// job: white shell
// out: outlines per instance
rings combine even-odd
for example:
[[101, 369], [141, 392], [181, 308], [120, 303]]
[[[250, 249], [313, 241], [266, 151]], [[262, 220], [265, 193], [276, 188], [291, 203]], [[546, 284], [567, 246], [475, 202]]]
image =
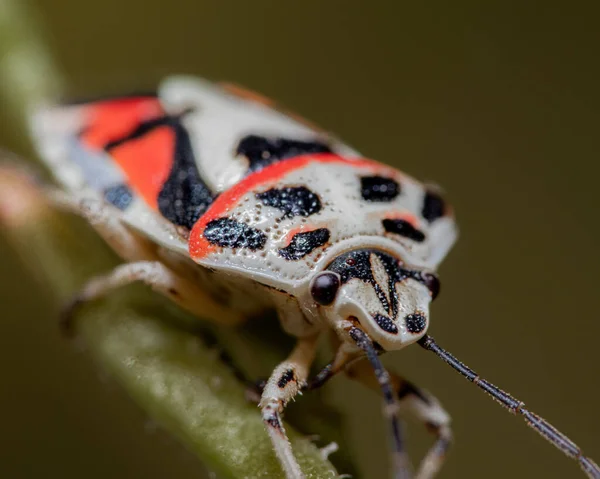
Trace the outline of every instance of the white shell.
[[[185, 234], [135, 193], [130, 205], [122, 211], [114, 209], [123, 222], [170, 251], [192, 259], [202, 266], [287, 292], [300, 301], [307, 316], [316, 315], [314, 305], [307, 296], [308, 283], [317, 271], [322, 270], [339, 254], [352, 249], [371, 248], [383, 250], [416, 269], [435, 270], [456, 239], [456, 226], [450, 213], [429, 223], [421, 214], [427, 189], [416, 180], [387, 166], [361, 159], [359, 153], [326, 133], [249, 96], [243, 97], [203, 80], [186, 77], [171, 77], [158, 87], [158, 100], [166, 114], [175, 117], [179, 115], [189, 137], [197, 170], [204, 182], [218, 197], [192, 229], [189, 243]], [[63, 187], [72, 192], [102, 198], [105, 187], [128, 183], [128, 178], [107, 151], [86, 147], [77, 135], [86, 128], [86, 105], [40, 108], [32, 118], [31, 128], [38, 151]], [[237, 144], [247, 135], [326, 143], [332, 152], [326, 162], [318, 155], [312, 155], [301, 167], [291, 168], [273, 179], [263, 178], [244, 190], [224, 209], [217, 204], [244, 181], [267, 170], [248, 174], [249, 160], [236, 154]], [[223, 217], [238, 221], [264, 234], [266, 238], [263, 246], [257, 250], [213, 246], [198, 254], [197, 247], [202, 241], [205, 218], [216, 219]], [[320, 199], [322, 209], [311, 216], [285, 217], [281, 210], [261, 203], [255, 195], [269, 189], [305, 186]], [[288, 246], [294, 234], [326, 227], [330, 240], [299, 259], [291, 260], [283, 257], [280, 250]], [[400, 185], [400, 194], [386, 202], [368, 202], [361, 196], [361, 178], [370, 174], [391, 178]], [[425, 235], [425, 240], [420, 242], [385, 231], [381, 220], [408, 216], [416, 228]], [[411, 292], [403, 289], [405, 303], [426, 310], [428, 305], [421, 284]], [[295, 159], [283, 159], [278, 165]]]

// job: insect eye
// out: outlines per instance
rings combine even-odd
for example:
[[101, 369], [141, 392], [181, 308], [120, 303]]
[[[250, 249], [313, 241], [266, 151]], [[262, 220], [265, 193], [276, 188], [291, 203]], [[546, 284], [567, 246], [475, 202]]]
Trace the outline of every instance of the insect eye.
[[318, 303], [322, 305], [330, 305], [334, 300], [341, 283], [340, 277], [337, 273], [329, 272], [322, 272], [315, 276], [311, 282], [310, 287], [310, 292], [313, 299]]
[[422, 276], [423, 283], [427, 286], [431, 293], [432, 301], [438, 296], [441, 288], [440, 282], [437, 276], [431, 273], [422, 273], [421, 278]]

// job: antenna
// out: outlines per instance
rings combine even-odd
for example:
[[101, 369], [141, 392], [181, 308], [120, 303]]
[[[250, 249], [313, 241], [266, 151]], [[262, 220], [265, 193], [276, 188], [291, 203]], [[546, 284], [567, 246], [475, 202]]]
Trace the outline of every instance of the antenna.
[[463, 376], [483, 390], [513, 414], [521, 414], [526, 422], [543, 437], [569, 457], [576, 459], [587, 476], [592, 479], [600, 479], [600, 469], [593, 460], [583, 455], [581, 449], [566, 436], [545, 420], [536, 414], [526, 409], [523, 402], [516, 399], [509, 394], [485, 380], [451, 354], [439, 346], [431, 336], [425, 335], [417, 343], [424, 348], [434, 353]]

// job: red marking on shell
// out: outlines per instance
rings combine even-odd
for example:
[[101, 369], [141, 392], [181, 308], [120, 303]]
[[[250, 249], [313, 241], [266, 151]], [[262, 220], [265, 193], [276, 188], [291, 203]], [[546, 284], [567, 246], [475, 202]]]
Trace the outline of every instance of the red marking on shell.
[[284, 238], [283, 243], [287, 246], [289, 246], [295, 235], [299, 233], [303, 233], [313, 231], [324, 226], [302, 224], [299, 226], [288, 231]]
[[174, 162], [175, 134], [169, 126], [161, 126], [139, 138], [133, 139], [111, 149], [110, 154], [125, 173], [128, 185], [139, 195], [143, 198], [148, 205], [154, 209], [158, 208], [158, 196], [164, 184], [168, 177]]
[[85, 128], [80, 137], [87, 147], [102, 149], [109, 142], [123, 137], [132, 131], [142, 122], [164, 115], [164, 111], [158, 99], [154, 97], [130, 97], [96, 102], [84, 107], [85, 117]]
[[420, 225], [420, 220], [413, 214], [409, 212], [397, 211], [391, 211], [385, 213], [381, 215], [384, 219], [399, 220], [403, 220], [409, 223], [413, 227], [418, 229]]
[[321, 164], [341, 164], [378, 173], [382, 173], [395, 177], [402, 176], [397, 170], [372, 160], [364, 159], [350, 159], [329, 153], [304, 155], [273, 164], [261, 170], [251, 174], [223, 193], [216, 199], [207, 211], [192, 228], [188, 245], [190, 257], [195, 260], [200, 260], [212, 252], [216, 251], [217, 247], [208, 242], [203, 236], [203, 232], [206, 226], [210, 221], [227, 215], [248, 192], [255, 190], [259, 187], [272, 186], [282, 179], [286, 175], [305, 167], [312, 163]]
[[[127, 184], [153, 208], [157, 209], [157, 197], [172, 168], [175, 142], [175, 137], [169, 126], [157, 128], [139, 138], [132, 139], [110, 149], [110, 153], [114, 161], [123, 171], [127, 179]], [[110, 142], [124, 138], [138, 127], [142, 122], [162, 117], [165, 113], [157, 97], [129, 97], [96, 102], [84, 107], [85, 117], [85, 126], [80, 138], [84, 145], [93, 149], [103, 149]]]

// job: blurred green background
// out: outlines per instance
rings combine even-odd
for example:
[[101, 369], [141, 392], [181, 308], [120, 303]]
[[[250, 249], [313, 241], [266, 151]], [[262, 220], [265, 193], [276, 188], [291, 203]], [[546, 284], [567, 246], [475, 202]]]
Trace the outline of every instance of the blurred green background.
[[[38, 0], [37, 5], [74, 96], [148, 89], [172, 72], [195, 73], [212, 79], [232, 81], [264, 93], [337, 134], [366, 155], [443, 186], [455, 208], [462, 236], [441, 269], [443, 292], [433, 307], [430, 334], [481, 374], [511, 392], [572, 437], [590, 456], [600, 459], [599, 364], [596, 347], [600, 326], [596, 303], [600, 262], [598, 216], [598, 128], [600, 124], [598, 2], [321, 2], [104, 0], [100, 2]], [[0, 478], [72, 477], [101, 478], [207, 477], [198, 461], [153, 424], [80, 350], [59, 339], [54, 322], [56, 309], [41, 285], [24, 272], [4, 242], [0, 242], [2, 325], [0, 356]], [[583, 477], [578, 467], [427, 352], [415, 347], [387, 356], [384, 361], [435, 394], [453, 415], [456, 442], [440, 478]], [[366, 478], [384, 478], [387, 463], [386, 428], [380, 417], [380, 398], [341, 377], [328, 386], [332, 396], [348, 414], [354, 452]], [[408, 433], [415, 462], [432, 441], [418, 424], [410, 420]], [[0, 144], [15, 148], [17, 144], [6, 114], [1, 117]]]

